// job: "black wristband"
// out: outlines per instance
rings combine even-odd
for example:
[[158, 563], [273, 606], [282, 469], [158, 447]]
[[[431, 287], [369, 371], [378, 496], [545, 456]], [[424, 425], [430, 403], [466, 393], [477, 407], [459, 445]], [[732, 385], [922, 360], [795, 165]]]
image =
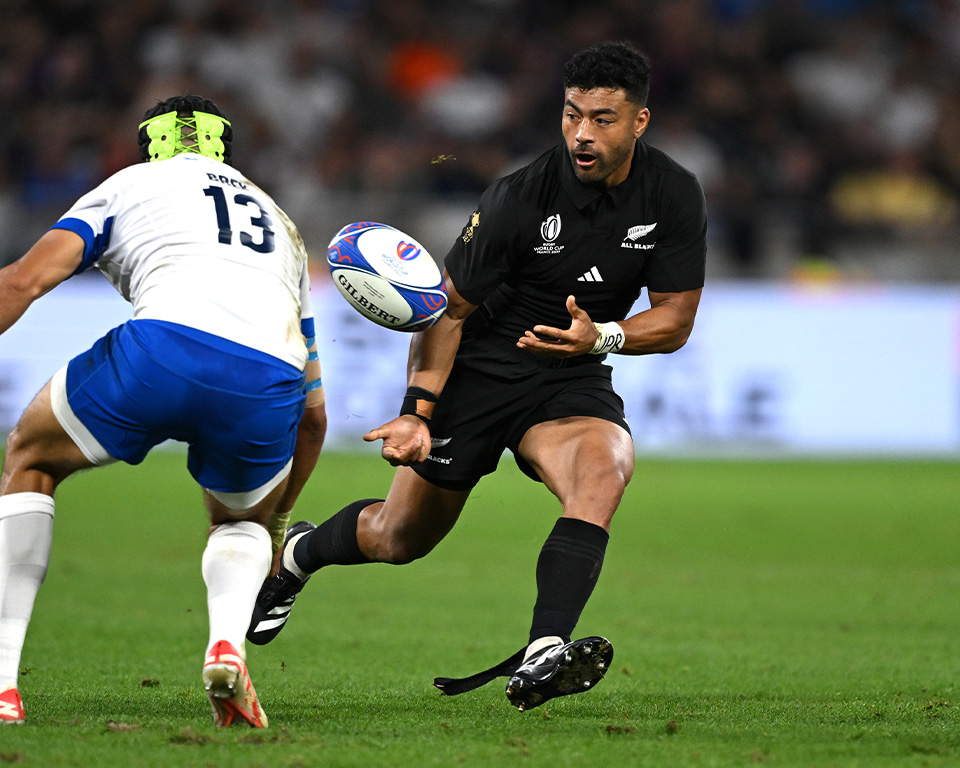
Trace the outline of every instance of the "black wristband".
[[403, 399], [399, 415], [413, 415], [420, 419], [429, 425], [431, 419], [419, 412], [418, 401], [424, 401], [432, 404], [437, 402], [438, 398], [435, 394], [425, 389], [419, 387], [411, 386], [407, 390]]

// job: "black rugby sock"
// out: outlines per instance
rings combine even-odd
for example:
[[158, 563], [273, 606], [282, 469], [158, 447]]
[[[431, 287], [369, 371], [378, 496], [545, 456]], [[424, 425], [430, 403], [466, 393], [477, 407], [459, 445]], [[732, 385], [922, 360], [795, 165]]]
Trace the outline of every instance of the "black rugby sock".
[[293, 555], [297, 566], [305, 573], [312, 573], [327, 565], [352, 565], [372, 562], [362, 552], [357, 541], [358, 518], [363, 509], [369, 505], [382, 500], [370, 498], [352, 502], [316, 528], [302, 536], [295, 544]]
[[538, 594], [533, 613], [530, 641], [547, 636], [560, 636], [568, 643], [582, 611], [593, 591], [601, 570], [609, 535], [603, 528], [592, 523], [572, 518], [559, 518], [543, 546], [537, 563], [536, 576]]

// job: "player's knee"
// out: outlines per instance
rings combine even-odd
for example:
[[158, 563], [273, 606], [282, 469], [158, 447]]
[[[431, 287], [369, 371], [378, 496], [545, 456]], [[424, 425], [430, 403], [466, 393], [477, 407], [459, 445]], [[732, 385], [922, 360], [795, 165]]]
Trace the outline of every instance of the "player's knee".
[[21, 440], [20, 435], [21, 430], [18, 424], [11, 431], [8, 435], [5, 444], [5, 456], [9, 458], [18, 448]]
[[612, 461], [593, 463], [587, 466], [581, 465], [576, 473], [578, 479], [576, 485], [580, 487], [592, 487], [598, 490], [605, 490], [614, 495], [622, 495], [632, 476], [633, 464], [626, 465], [622, 462]]
[[23, 491], [32, 491], [52, 495], [57, 483], [44, 466], [38, 464], [24, 442], [22, 430], [17, 427], [8, 435], [3, 461], [2, 474], [0, 474], [0, 492], [7, 493]]
[[567, 486], [568, 493], [563, 494], [560, 498], [566, 512], [577, 510], [576, 517], [585, 514], [596, 517], [600, 523], [609, 523], [621, 501], [631, 474], [614, 461], [602, 465], [583, 468], [573, 474], [573, 482]]
[[17, 425], [8, 435], [5, 446], [4, 465], [4, 474], [9, 474], [21, 470], [24, 466], [26, 462], [26, 454], [22, 429]]

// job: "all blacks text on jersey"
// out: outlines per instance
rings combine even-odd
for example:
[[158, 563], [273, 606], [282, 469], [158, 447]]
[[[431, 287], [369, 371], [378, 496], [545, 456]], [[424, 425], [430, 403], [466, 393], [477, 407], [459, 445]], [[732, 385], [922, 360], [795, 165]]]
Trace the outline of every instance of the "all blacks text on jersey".
[[646, 250], [652, 249], [656, 246], [656, 241], [648, 243], [637, 242], [641, 239], [651, 234], [658, 223], [655, 222], [651, 224], [634, 226], [629, 229], [627, 234], [621, 244], [622, 248]]

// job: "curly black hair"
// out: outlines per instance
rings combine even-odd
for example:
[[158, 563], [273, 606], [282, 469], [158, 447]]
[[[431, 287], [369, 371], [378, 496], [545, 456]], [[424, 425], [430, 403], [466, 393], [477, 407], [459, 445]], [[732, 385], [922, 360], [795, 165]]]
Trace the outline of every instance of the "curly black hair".
[[[226, 120], [226, 116], [216, 103], [198, 95], [188, 93], [170, 97], [158, 103], [145, 111], [142, 121], [170, 112], [175, 111], [182, 117], [191, 116], [193, 112], [202, 112], [218, 116]], [[220, 139], [224, 143], [223, 161], [229, 164], [232, 148], [232, 126], [227, 122], [224, 127], [224, 131]], [[138, 134], [138, 139], [141, 157], [145, 161], [150, 160], [149, 149], [150, 140], [145, 128], [141, 128]]]
[[628, 99], [641, 107], [646, 106], [650, 85], [651, 59], [629, 42], [606, 41], [595, 44], [579, 51], [568, 60], [563, 69], [564, 89], [575, 88], [587, 91], [596, 88], [623, 89]]

